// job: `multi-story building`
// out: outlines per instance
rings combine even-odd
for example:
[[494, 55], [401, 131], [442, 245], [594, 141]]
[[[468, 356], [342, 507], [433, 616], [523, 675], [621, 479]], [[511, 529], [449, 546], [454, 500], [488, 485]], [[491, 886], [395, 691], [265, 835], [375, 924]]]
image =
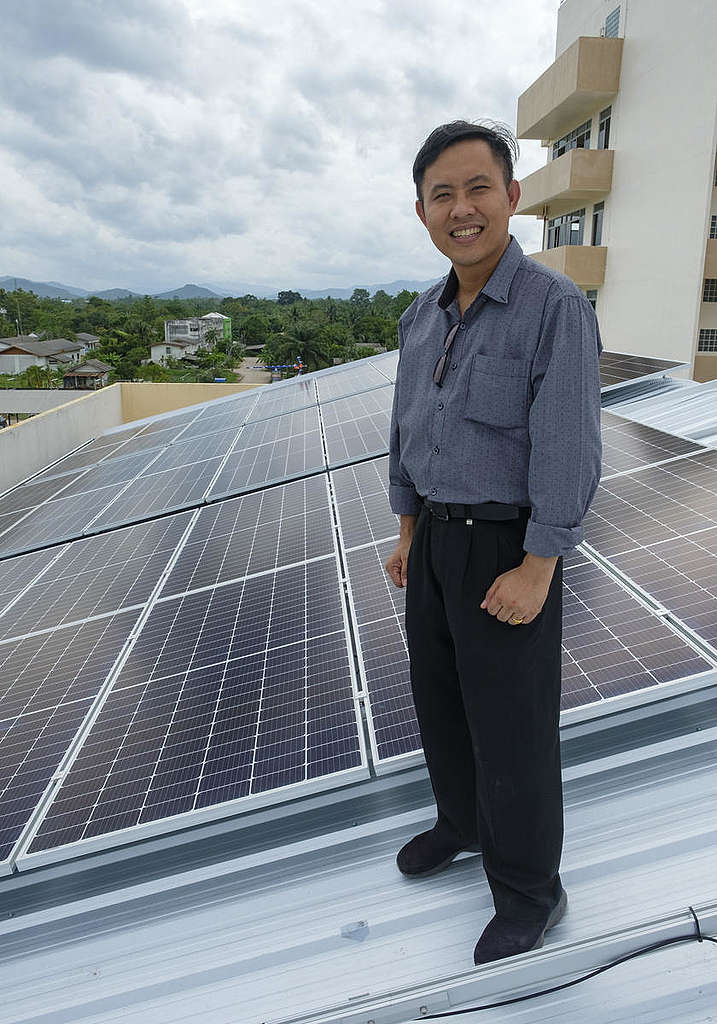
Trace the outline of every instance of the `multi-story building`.
[[597, 310], [606, 349], [686, 361], [696, 381], [717, 379], [717, 62], [714, 58], [714, 40], [717, 36], [717, 4], [690, 0], [564, 0], [559, 7], [555, 62], [518, 98], [517, 133], [520, 139], [539, 139], [547, 149], [547, 165], [525, 178], [517, 212], [543, 219], [543, 251], [532, 254], [538, 261], [568, 275], [583, 289]]
[[223, 338], [227, 340], [231, 339], [231, 318], [216, 312], [212, 312], [200, 317], [193, 317], [177, 320], [171, 320], [165, 321], [165, 341], [168, 345], [177, 340], [189, 341], [197, 347], [208, 346], [213, 339], [217, 340]]

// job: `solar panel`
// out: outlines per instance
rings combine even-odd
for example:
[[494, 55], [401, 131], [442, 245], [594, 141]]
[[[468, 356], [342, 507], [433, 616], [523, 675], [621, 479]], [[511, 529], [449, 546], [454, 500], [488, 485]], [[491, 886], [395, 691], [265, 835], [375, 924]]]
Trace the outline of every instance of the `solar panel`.
[[344, 548], [349, 549], [370, 542], [399, 535], [400, 518], [391, 512], [388, 496], [388, 458], [380, 458], [337, 470], [331, 473]]
[[698, 455], [692, 455], [661, 466], [653, 466], [614, 478], [599, 486], [590, 509], [584, 521], [585, 540], [602, 554], [610, 558], [622, 552], [682, 536], [717, 524], [717, 451], [706, 450]]
[[340, 465], [363, 458], [386, 453], [389, 447], [391, 416], [394, 388], [393, 384], [378, 388], [322, 405], [322, 414], [329, 462], [330, 466]]
[[198, 415], [194, 421], [186, 428], [182, 435], [183, 440], [201, 436], [227, 429], [238, 430], [246, 419], [257, 401], [257, 396], [251, 392], [220, 403], [210, 405]]
[[361, 364], [348, 367], [339, 373], [333, 373], [326, 376], [318, 377], [316, 381], [320, 403], [357, 393], [385, 384], [385, 377], [377, 368], [368, 363]]
[[[668, 625], [624, 590], [580, 551], [574, 551], [564, 561], [563, 648], [563, 689], [562, 706], [564, 710], [709, 670], [712, 666], [672, 630]], [[374, 755], [379, 770], [389, 770], [420, 750], [420, 738], [411, 696], [408, 658], [404, 626], [405, 591], [394, 586], [383, 567], [395, 546], [396, 538], [347, 552], [346, 561], [359, 653], [360, 675], [368, 695], [368, 713]]]
[[641, 547], [613, 557], [614, 564], [712, 646], [717, 648], [717, 527], [692, 533], [688, 536], [656, 543], [648, 547]]
[[94, 490], [65, 497], [61, 496], [23, 514], [24, 518], [14, 523], [0, 535], [0, 555], [14, 554], [80, 536], [86, 524], [98, 513], [110, 503], [117, 494], [117, 486], [108, 486]]
[[0, 515], [19, 510], [27, 510], [35, 507], [52, 497], [69, 485], [80, 476], [83, 470], [77, 470], [62, 477], [46, 480], [32, 481], [17, 487], [0, 497]]
[[94, 836], [107, 842], [137, 838], [137, 828], [157, 823], [161, 831], [196, 823], [198, 811], [211, 808], [212, 815], [237, 812], [244, 802], [277, 800], [310, 785], [340, 784], [366, 774], [336, 556], [322, 559], [215, 588], [157, 602], [104, 705], [28, 851], [30, 862], [34, 853], [73, 843], [75, 854]]
[[0, 562], [0, 615], [11, 601], [30, 583], [47, 564], [54, 554], [42, 551], [19, 556]]
[[392, 382], [396, 382], [399, 353], [398, 348], [378, 355], [370, 358], [371, 363]]
[[[38, 575], [40, 567], [38, 555], [42, 555], [47, 568], [4, 615], [0, 609], [0, 639], [21, 636], [35, 631], [87, 618], [125, 607], [143, 604], [149, 597], [188, 523], [189, 515], [184, 514], [98, 536], [77, 541], [61, 549], [21, 556], [0, 565], [9, 566], [20, 559], [30, 559], [28, 566], [37, 565], [33, 575]], [[15, 577], [23, 575], [16, 570]]]
[[326, 477], [317, 476], [221, 502], [202, 509], [163, 590], [166, 595], [218, 583], [328, 554], [334, 550], [334, 538]]
[[0, 642], [0, 819], [0, 861], [5, 861], [33, 812], [38, 801], [62, 760], [140, 613], [133, 610], [19, 639]]
[[605, 351], [600, 355], [600, 381], [603, 388], [611, 386], [648, 375], [662, 372], [666, 373], [670, 370], [685, 365], [682, 361], [667, 360], [629, 354]]
[[644, 425], [602, 410], [601, 418], [603, 454], [602, 455], [602, 479], [621, 473], [693, 452], [704, 450], [700, 444]]
[[134, 480], [109, 504], [95, 517], [89, 520], [85, 528], [89, 532], [141, 520], [160, 513], [178, 511], [202, 500], [222, 460], [216, 458], [191, 465], [181, 466], [175, 469], [148, 474]]
[[244, 447], [244, 431], [239, 437], [210, 492], [211, 498], [234, 494], [302, 476], [325, 468], [323, 447], [316, 408], [290, 414], [290, 418], [296, 425], [297, 432], [304, 425], [307, 429], [265, 444]]
[[270, 385], [268, 391], [264, 391], [260, 394], [256, 405], [248, 418], [250, 422], [284, 414], [307, 407], [316, 405], [316, 394], [313, 380], [300, 377], [291, 382], [292, 386], [275, 389], [275, 385]]

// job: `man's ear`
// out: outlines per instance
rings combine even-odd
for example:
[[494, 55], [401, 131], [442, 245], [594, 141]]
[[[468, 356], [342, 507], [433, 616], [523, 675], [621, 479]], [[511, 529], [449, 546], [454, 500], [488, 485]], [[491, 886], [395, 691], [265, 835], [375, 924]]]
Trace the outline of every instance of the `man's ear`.
[[417, 214], [423, 225], [427, 227], [427, 223], [424, 209], [422, 201], [419, 199], [416, 200], [415, 209]]
[[519, 182], [517, 180], [513, 179], [508, 187], [508, 194], [510, 202], [511, 215], [515, 212], [521, 193]]

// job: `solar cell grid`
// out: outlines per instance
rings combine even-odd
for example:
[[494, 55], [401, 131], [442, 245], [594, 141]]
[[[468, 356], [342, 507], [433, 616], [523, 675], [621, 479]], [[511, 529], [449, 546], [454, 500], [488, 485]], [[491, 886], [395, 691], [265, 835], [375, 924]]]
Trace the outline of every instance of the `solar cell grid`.
[[318, 409], [314, 406], [296, 412], [258, 420], [248, 423], [242, 431], [237, 441], [236, 449], [243, 449], [284, 439], [288, 439], [300, 434], [319, 429]]
[[228, 452], [237, 434], [237, 430], [233, 428], [226, 430], [220, 431], [189, 440], [181, 439], [163, 451], [152, 468], [156, 471], [164, 471], [201, 462], [210, 459], [222, 456]]
[[613, 474], [624, 473], [646, 465], [689, 453], [704, 450], [702, 446], [697, 443], [620, 417], [602, 410], [602, 440], [603, 444], [602, 473], [603, 481]]
[[[0, 562], [0, 617], [10, 601], [14, 599], [38, 574], [54, 556], [56, 552], [48, 552], [42, 551], [14, 557]], [[2, 618], [0, 618], [0, 628], [2, 624]]]
[[30, 482], [16, 488], [0, 498], [0, 515], [16, 511], [33, 508], [55, 495], [61, 490], [73, 483], [80, 475], [80, 470], [51, 480], [40, 480], [36, 482]]
[[50, 480], [62, 477], [69, 472], [85, 469], [98, 464], [116, 452], [121, 453], [121, 444], [100, 448], [87, 446], [74, 453], [69, 455], [40, 473], [33, 479], [38, 480]]
[[0, 642], [0, 715], [5, 720], [68, 702], [95, 696], [139, 615], [139, 610], [131, 610], [21, 638]]
[[154, 420], [146, 423], [142, 429], [142, 437], [146, 436], [150, 434], [155, 434], [171, 427], [177, 428], [177, 433], [183, 427], [191, 423], [200, 413], [199, 409], [195, 408], [185, 412], [170, 414], [165, 414]]
[[221, 462], [220, 457], [199, 463], [139, 477], [130, 483], [87, 527], [94, 531], [114, 525], [138, 521], [163, 512], [179, 510], [202, 500], [209, 485]]
[[[264, 793], [338, 772], [361, 768], [362, 756], [346, 637], [343, 627], [337, 562], [332, 558], [186, 598], [161, 602], [155, 607], [137, 644], [145, 642], [141, 657], [130, 656], [30, 848], [29, 854], [234, 800]], [[185, 658], [179, 663], [169, 654], [179, 641], [185, 646]], [[191, 636], [182, 625], [187, 614], [195, 627]], [[250, 587], [261, 582], [261, 595]]]
[[317, 384], [319, 400], [321, 404], [330, 400], [364, 391], [384, 384], [385, 380], [380, 371], [369, 363], [354, 366], [340, 373], [317, 378]]
[[396, 381], [399, 353], [398, 348], [378, 355], [371, 358], [371, 363], [392, 382]]
[[294, 411], [307, 407], [316, 405], [316, 395], [313, 380], [306, 380], [300, 377], [292, 386], [275, 389], [275, 385], [271, 385], [259, 395], [259, 399], [248, 418], [249, 422], [285, 414]]
[[149, 597], [186, 527], [189, 515], [182, 515], [96, 537], [77, 541], [67, 546], [37, 582], [32, 585], [5, 615], [0, 615], [0, 639], [18, 636], [125, 607], [144, 603]]
[[0, 863], [6, 861], [30, 818], [39, 800], [77, 732], [91, 705], [91, 700], [81, 700], [0, 722]]
[[325, 478], [317, 476], [215, 504], [201, 510], [187, 543], [184, 547], [164, 589], [165, 595], [210, 585], [331, 553], [333, 549], [333, 530]]
[[[330, 415], [334, 422], [325, 426], [325, 436], [330, 467], [374, 455], [387, 453], [389, 445], [393, 385], [388, 386], [327, 405], [322, 407], [322, 414], [327, 410], [331, 410]], [[332, 410], [332, 406], [339, 403], [344, 406], [343, 410]]]
[[646, 545], [688, 534], [717, 524], [717, 451], [706, 450], [698, 455], [692, 455], [661, 466], [650, 467], [614, 478], [600, 485], [584, 523], [586, 541], [608, 557]]
[[318, 428], [293, 437], [241, 450], [238, 446], [228, 457], [210, 493], [211, 497], [235, 494], [301, 476], [325, 468], [322, 440]]
[[140, 452], [150, 451], [154, 449], [160, 449], [171, 443], [174, 438], [181, 433], [182, 428], [174, 426], [146, 434], [142, 432], [129, 439], [119, 448], [113, 449], [107, 457], [108, 462]]
[[713, 527], [682, 537], [626, 552], [613, 558], [615, 565], [710, 644], [717, 647], [717, 528]]
[[[563, 710], [708, 670], [710, 665], [655, 615], [651, 613], [578, 550], [564, 559], [563, 671]], [[369, 698], [369, 710], [377, 757], [381, 762], [420, 750], [420, 739], [411, 696], [408, 658], [404, 624], [405, 593], [390, 582], [383, 567], [395, 544], [395, 539], [347, 552], [346, 563], [361, 654], [361, 673]]]
[[63, 497], [76, 494], [80, 494], [100, 488], [112, 486], [116, 487], [137, 477], [146, 469], [151, 466], [162, 449], [157, 449], [144, 452], [140, 452], [116, 459], [108, 460], [90, 468], [77, 479], [64, 488], [62, 492]]
[[190, 424], [182, 434], [184, 440], [229, 429], [238, 430], [245, 421], [256, 400], [256, 396], [252, 395], [244, 399], [222, 404], [216, 408], [209, 407]]
[[685, 365], [680, 361], [674, 361], [607, 351], [603, 351], [600, 357], [600, 379], [602, 388], [611, 385], [662, 371], [666, 372], [678, 366]]
[[380, 458], [331, 472], [336, 499], [342, 538], [346, 549], [388, 537], [396, 537], [399, 532], [399, 518], [391, 512], [388, 497], [388, 458]]
[[0, 536], [0, 555], [18, 553], [80, 536], [92, 517], [109, 504], [117, 493], [117, 486], [110, 486], [83, 493], [75, 494], [65, 498], [61, 496], [40, 506], [28, 514]]

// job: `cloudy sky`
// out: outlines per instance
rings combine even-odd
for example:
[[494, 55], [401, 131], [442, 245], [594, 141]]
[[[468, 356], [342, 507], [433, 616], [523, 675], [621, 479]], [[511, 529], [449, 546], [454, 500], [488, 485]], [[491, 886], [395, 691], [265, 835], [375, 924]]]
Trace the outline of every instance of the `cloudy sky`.
[[[558, 0], [252, 0], [5, 0], [0, 45], [0, 219], [3, 240], [0, 273], [96, 289], [119, 287], [152, 292], [191, 282], [238, 289], [246, 284], [315, 289], [437, 277], [445, 272], [444, 258], [434, 251], [414, 212], [410, 167], [420, 143], [435, 125], [454, 119], [489, 117], [515, 126], [517, 97], [553, 60]], [[528, 252], [540, 247], [540, 224], [533, 218], [515, 217], [511, 229]], [[539, 143], [525, 141], [517, 171], [520, 178], [546, 162]]]

